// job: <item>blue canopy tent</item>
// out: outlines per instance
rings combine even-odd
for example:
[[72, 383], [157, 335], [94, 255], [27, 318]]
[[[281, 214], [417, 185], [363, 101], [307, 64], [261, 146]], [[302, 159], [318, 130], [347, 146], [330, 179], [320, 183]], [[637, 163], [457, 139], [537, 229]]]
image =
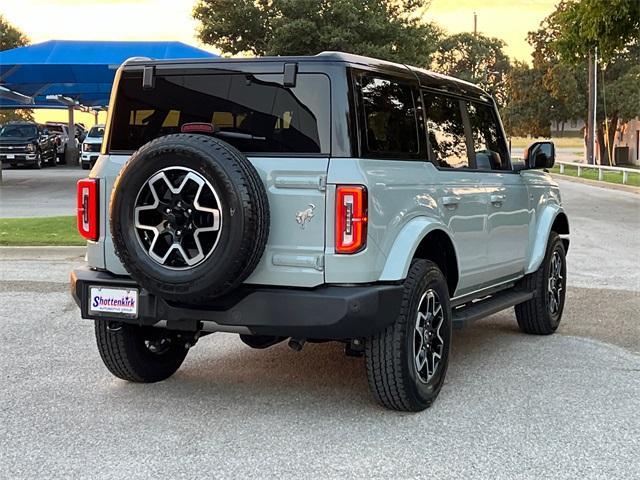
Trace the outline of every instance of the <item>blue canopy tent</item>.
[[127, 58], [139, 56], [158, 59], [199, 58], [216, 57], [212, 53], [178, 42], [122, 42], [100, 41], [71, 41], [54, 40], [0, 52], [0, 108], [68, 108], [55, 100], [47, 99], [47, 95], [63, 95], [86, 107], [107, 107], [115, 71]]
[[[96, 111], [108, 106], [112, 84], [117, 68], [127, 59], [133, 57], [148, 57], [154, 59], [203, 58], [216, 57], [214, 54], [179, 42], [145, 42], [73, 41], [53, 40], [41, 43], [0, 52], [0, 109], [67, 108], [69, 113], [68, 124], [69, 132], [74, 132], [74, 108]], [[72, 161], [77, 153], [76, 145], [68, 145], [66, 162]]]

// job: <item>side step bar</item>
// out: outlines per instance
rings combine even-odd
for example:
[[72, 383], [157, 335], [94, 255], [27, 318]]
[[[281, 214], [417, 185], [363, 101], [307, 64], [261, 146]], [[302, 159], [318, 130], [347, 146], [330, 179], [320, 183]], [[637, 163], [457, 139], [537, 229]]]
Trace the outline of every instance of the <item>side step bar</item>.
[[455, 329], [460, 329], [465, 327], [477, 320], [496, 313], [534, 298], [535, 292], [521, 291], [510, 289], [495, 294], [485, 299], [469, 303], [453, 309], [452, 327]]

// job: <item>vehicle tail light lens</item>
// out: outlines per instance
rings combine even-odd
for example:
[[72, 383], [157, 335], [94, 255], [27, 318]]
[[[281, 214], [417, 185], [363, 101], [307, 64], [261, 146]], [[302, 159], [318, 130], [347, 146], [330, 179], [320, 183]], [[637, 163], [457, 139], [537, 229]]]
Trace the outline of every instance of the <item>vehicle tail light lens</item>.
[[336, 253], [349, 254], [356, 253], [364, 249], [366, 245], [368, 214], [367, 191], [364, 186], [354, 185], [347, 186], [338, 186], [336, 192], [336, 236], [335, 247]]
[[78, 181], [77, 186], [77, 225], [80, 235], [89, 240], [94, 241], [98, 240], [99, 227], [98, 229], [99, 211], [98, 179], [83, 179]]

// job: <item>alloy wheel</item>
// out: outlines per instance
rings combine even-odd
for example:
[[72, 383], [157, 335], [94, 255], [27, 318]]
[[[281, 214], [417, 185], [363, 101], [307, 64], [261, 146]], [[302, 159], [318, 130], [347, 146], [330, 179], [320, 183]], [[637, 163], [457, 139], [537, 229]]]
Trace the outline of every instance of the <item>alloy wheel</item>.
[[441, 328], [444, 322], [444, 311], [437, 293], [433, 289], [429, 289], [422, 296], [419, 303], [416, 315], [413, 346], [413, 356], [417, 374], [420, 380], [427, 384], [436, 373], [440, 365], [442, 359], [444, 347], [444, 341], [441, 334]]
[[563, 262], [561, 257], [558, 251], [554, 251], [550, 262], [547, 294], [548, 296], [548, 303], [549, 313], [553, 316], [558, 315], [561, 306], [562, 296], [564, 288], [564, 279], [562, 274]]
[[138, 241], [146, 253], [157, 263], [167, 268], [178, 270], [182, 270], [194, 267], [206, 260], [216, 248], [222, 227], [222, 207], [218, 194], [210, 182], [197, 172], [189, 168], [181, 167], [168, 167], [157, 172], [148, 179], [138, 192], [134, 208], [134, 221]]

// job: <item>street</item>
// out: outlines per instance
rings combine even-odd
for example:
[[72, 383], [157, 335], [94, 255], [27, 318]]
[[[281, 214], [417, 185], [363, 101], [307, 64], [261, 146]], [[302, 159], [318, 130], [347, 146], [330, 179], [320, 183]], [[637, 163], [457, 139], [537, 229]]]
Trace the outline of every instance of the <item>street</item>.
[[558, 333], [547, 338], [520, 334], [511, 309], [454, 332], [452, 356], [445, 385], [433, 408], [418, 414], [402, 414], [377, 407], [367, 388], [363, 359], [345, 357], [339, 344], [308, 344], [298, 354], [283, 344], [262, 351], [249, 349], [231, 334], [213, 334], [199, 341], [180, 370], [169, 380], [148, 386], [127, 383], [112, 377], [100, 362], [90, 321], [82, 320], [68, 292], [68, 270], [82, 263], [82, 248], [0, 248], [0, 359], [0, 478], [271, 478], [568, 478], [638, 478], [640, 436], [640, 195], [560, 180], [564, 200], [571, 225], [567, 305]]

